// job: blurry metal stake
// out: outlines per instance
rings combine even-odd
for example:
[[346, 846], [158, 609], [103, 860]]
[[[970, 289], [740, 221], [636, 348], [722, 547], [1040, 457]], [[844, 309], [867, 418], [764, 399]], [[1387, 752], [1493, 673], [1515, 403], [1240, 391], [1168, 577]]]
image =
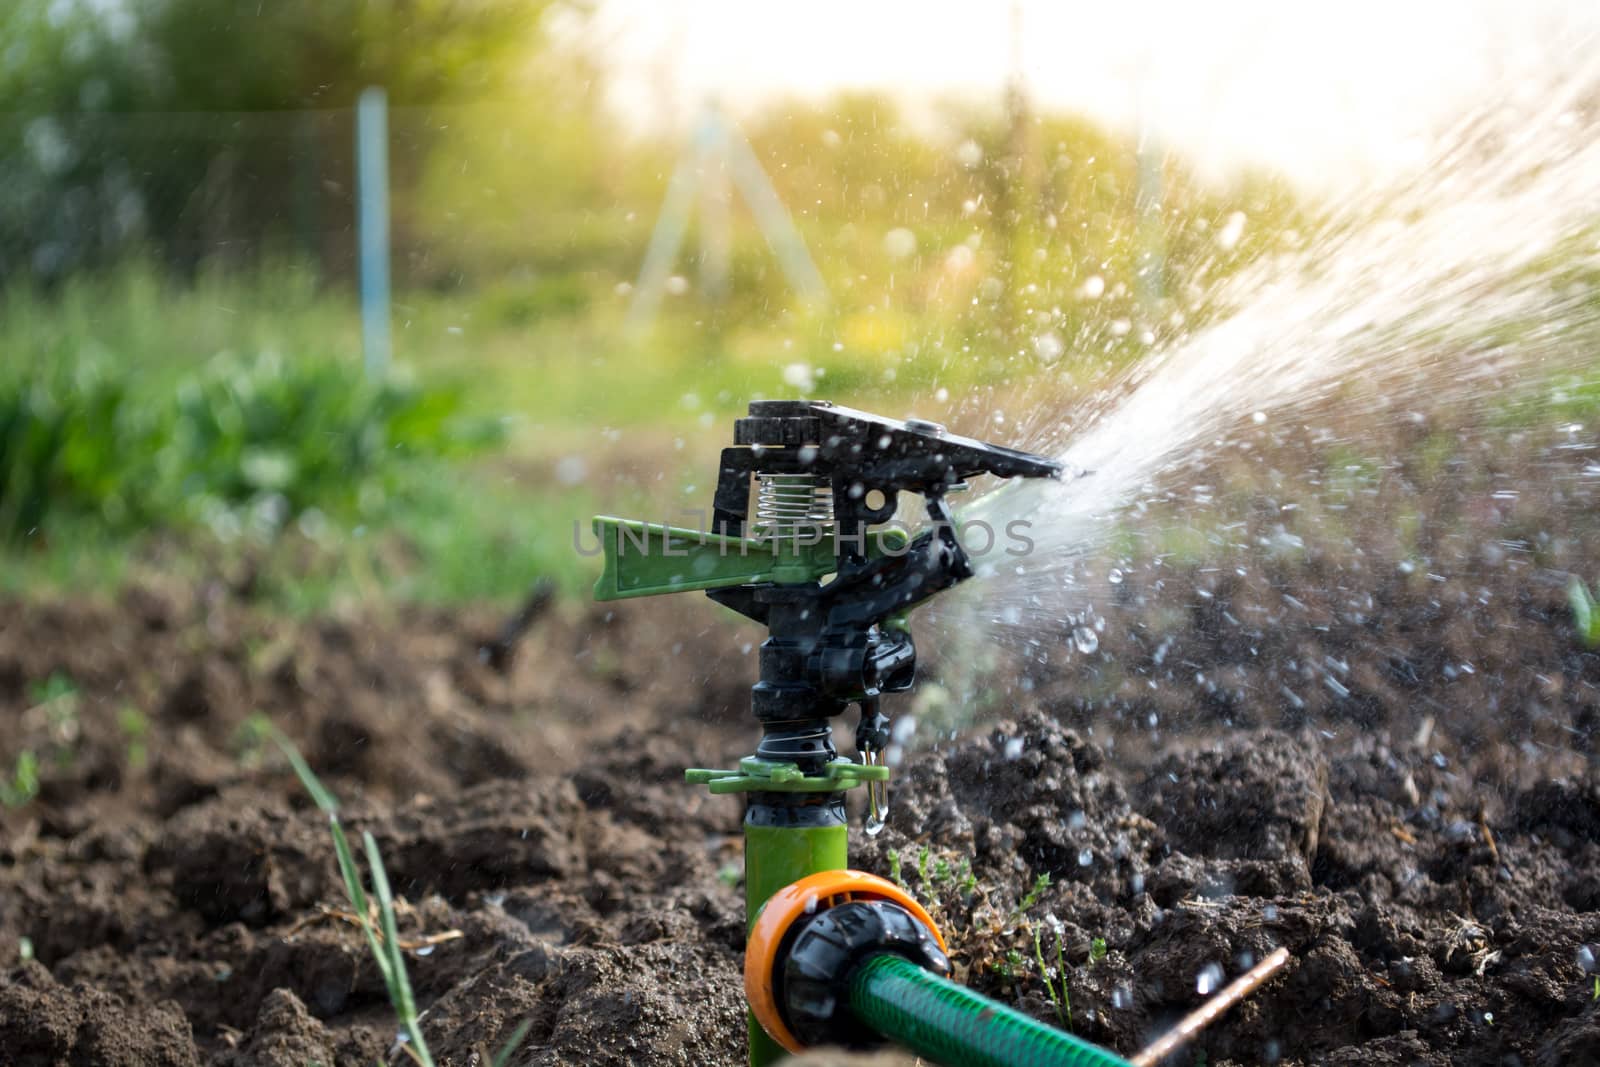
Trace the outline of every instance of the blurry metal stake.
[[675, 168], [636, 283], [625, 323], [634, 332], [648, 325], [656, 313], [686, 235], [697, 192], [702, 194], [701, 252], [702, 280], [709, 296], [718, 300], [727, 283], [729, 250], [728, 189], [729, 177], [745, 202], [791, 286], [805, 299], [819, 304], [827, 299], [827, 288], [793, 222], [748, 143], [713, 101], [706, 103], [694, 135]]
[[825, 301], [828, 294], [826, 285], [812, 259], [801, 236], [749, 144], [739, 132], [729, 128], [726, 139], [729, 163], [736, 183], [792, 287], [804, 298], [819, 303]]
[[502, 675], [509, 671], [517, 645], [533, 624], [549, 607], [555, 595], [555, 583], [546, 578], [541, 578], [535, 582], [521, 608], [507, 620], [496, 637], [479, 645], [477, 650], [480, 660]]
[[1248, 971], [1216, 994], [1160, 1038], [1133, 1057], [1130, 1062], [1136, 1067], [1154, 1067], [1176, 1049], [1187, 1043], [1229, 1009], [1260, 986], [1290, 958], [1287, 948], [1280, 947]]
[[731, 256], [731, 193], [728, 172], [728, 155], [724, 142], [727, 136], [726, 130], [719, 126], [713, 128], [717, 138], [709, 147], [704, 157], [701, 175], [700, 272], [702, 290], [707, 300], [713, 304], [721, 304], [727, 296]]
[[387, 111], [385, 90], [371, 86], [360, 93], [356, 116], [359, 276], [364, 362], [368, 376], [375, 379], [386, 375], [390, 357], [390, 312]]

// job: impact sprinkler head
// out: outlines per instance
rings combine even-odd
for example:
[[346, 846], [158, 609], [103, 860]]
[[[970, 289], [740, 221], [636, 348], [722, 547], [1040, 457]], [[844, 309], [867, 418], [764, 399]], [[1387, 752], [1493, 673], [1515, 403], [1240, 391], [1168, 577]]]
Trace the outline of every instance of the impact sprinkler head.
[[[876, 765], [889, 741], [889, 723], [878, 707], [881, 694], [909, 690], [915, 676], [915, 647], [904, 616], [914, 607], [974, 573], [945, 497], [981, 473], [1009, 479], [1059, 477], [1062, 466], [1045, 457], [951, 434], [937, 424], [920, 420], [900, 421], [818, 401], [757, 401], [734, 427], [734, 444], [722, 452], [709, 533], [602, 517], [594, 521], [606, 558], [595, 596], [601, 600], [705, 589], [712, 599], [769, 627], [751, 706], [765, 733], [755, 754], [736, 771], [691, 773], [715, 792], [764, 790], [780, 779], [799, 787], [843, 789], [858, 779], [881, 783], [887, 771]], [[828, 721], [854, 704], [862, 711], [855, 739], [862, 765], [839, 760]], [[912, 539], [893, 525], [903, 492], [921, 494], [929, 526]], [[881, 815], [882, 795], [876, 792], [874, 808]]]
[[[915, 648], [905, 616], [912, 608], [974, 573], [945, 497], [980, 473], [1006, 478], [1059, 477], [1062, 467], [1047, 458], [954, 435], [932, 422], [894, 420], [817, 401], [759, 401], [734, 426], [734, 442], [721, 456], [709, 532], [603, 517], [593, 520], [605, 557], [595, 599], [606, 600], [696, 590], [767, 627], [751, 707], [764, 732], [756, 751], [731, 770], [689, 769], [686, 778], [715, 792], [745, 794], [745, 913], [752, 924], [772, 894], [804, 877], [847, 867], [849, 837], [844, 793], [859, 782], [868, 785], [868, 832], [881, 828], [887, 812], [889, 722], [878, 706], [881, 694], [909, 690], [915, 678]], [[833, 742], [831, 720], [854, 704], [861, 710], [855, 740], [861, 763], [839, 757]], [[781, 1060], [785, 1047], [752, 1015], [749, 1022], [750, 1064], [763, 1067]], [[903, 493], [920, 494], [929, 523], [916, 537], [892, 525]], [[809, 1034], [829, 1028], [827, 1017], [796, 1024]], [[936, 964], [941, 955], [918, 959], [918, 967]]]

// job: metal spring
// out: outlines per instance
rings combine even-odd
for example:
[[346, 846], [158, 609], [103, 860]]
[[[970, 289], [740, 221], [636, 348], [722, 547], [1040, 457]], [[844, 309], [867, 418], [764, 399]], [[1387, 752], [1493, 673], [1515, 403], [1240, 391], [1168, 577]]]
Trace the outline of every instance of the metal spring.
[[768, 533], [779, 536], [800, 532], [826, 533], [833, 528], [834, 516], [831, 484], [821, 475], [762, 473], [757, 472], [756, 523]]

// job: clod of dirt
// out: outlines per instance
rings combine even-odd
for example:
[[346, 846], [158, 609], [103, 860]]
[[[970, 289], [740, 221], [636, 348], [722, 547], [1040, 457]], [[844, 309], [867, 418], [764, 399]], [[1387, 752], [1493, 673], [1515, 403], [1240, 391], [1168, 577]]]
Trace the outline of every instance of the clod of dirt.
[[0, 985], [0, 1033], [8, 1063], [21, 1067], [65, 1067], [89, 1063], [109, 1067], [195, 1067], [199, 1062], [189, 1025], [179, 1007], [171, 1002], [130, 1006], [117, 996], [80, 984], [69, 987], [58, 984], [42, 965], [28, 962], [7, 975]]
[[1140, 805], [1147, 812], [1159, 812], [1172, 847], [1225, 859], [1280, 861], [1295, 856], [1308, 866], [1315, 856], [1328, 779], [1328, 764], [1308, 734], [1295, 738], [1274, 731], [1232, 735], [1205, 748], [1174, 753], [1157, 763], [1141, 790]]
[[[226, 1067], [305, 1067], [309, 1064], [335, 1064], [351, 1058], [339, 1055], [339, 1043], [321, 1022], [312, 1016], [303, 1003], [290, 990], [278, 988], [267, 995], [254, 1024], [234, 1051], [222, 1059]], [[382, 1043], [374, 1036], [362, 1051], [366, 1060], [382, 1058]]]

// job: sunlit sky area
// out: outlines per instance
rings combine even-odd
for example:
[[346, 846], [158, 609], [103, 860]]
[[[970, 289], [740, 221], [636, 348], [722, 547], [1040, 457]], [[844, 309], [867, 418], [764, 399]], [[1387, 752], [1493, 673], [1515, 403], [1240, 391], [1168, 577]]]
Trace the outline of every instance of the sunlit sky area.
[[1061, 0], [814, 0], [801, 4], [743, 0], [601, 0], [595, 32], [613, 75], [615, 104], [632, 119], [646, 123], [682, 116], [710, 93], [739, 109], [787, 95], [815, 97], [848, 87], [890, 90], [911, 104], [951, 95], [996, 98], [1017, 67], [1039, 106], [1079, 112], [1128, 129], [1138, 125], [1213, 174], [1247, 163], [1267, 165], [1313, 187], [1384, 176], [1417, 164], [1427, 134], [1484, 92], [1511, 93], [1600, 29], [1600, 2], [1590, 0], [1358, 0], [1337, 3], [1290, 0], [1153, 0], [1089, 3]]

